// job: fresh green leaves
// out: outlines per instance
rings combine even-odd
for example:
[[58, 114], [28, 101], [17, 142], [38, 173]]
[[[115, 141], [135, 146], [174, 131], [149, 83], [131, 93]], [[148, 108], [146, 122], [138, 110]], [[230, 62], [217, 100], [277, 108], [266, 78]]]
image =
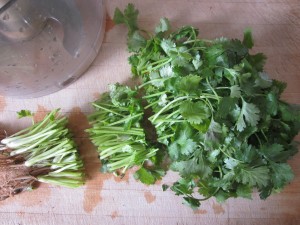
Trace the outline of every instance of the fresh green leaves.
[[206, 104], [201, 101], [195, 102], [187, 101], [185, 101], [180, 105], [179, 110], [179, 111], [183, 117], [184, 118], [189, 122], [192, 124], [199, 124], [203, 122], [204, 120], [209, 118], [210, 113], [209, 109], [206, 105]]
[[237, 181], [247, 185], [247, 184], [251, 186], [256, 186], [260, 188], [263, 187], [267, 186], [269, 179], [269, 171], [268, 167], [264, 166], [259, 166], [261, 167], [249, 168], [251, 167], [246, 167], [240, 168], [240, 169], [236, 177], [236, 179]]
[[114, 20], [115, 24], [124, 24], [126, 25], [128, 29], [129, 35], [132, 35], [137, 29], [138, 31], [137, 19], [139, 12], [134, 6], [133, 4], [128, 4], [124, 11], [124, 13], [119, 10], [121, 9], [117, 8], [116, 9], [114, 15], [113, 22]]
[[252, 103], [248, 103], [244, 101], [243, 100], [242, 107], [239, 117], [237, 121], [237, 130], [241, 132], [242, 131], [246, 128], [246, 124], [245, 121], [251, 126], [256, 126], [260, 118], [259, 117], [259, 112], [260, 112], [256, 105], [255, 105]]
[[168, 31], [170, 28], [170, 23], [168, 19], [166, 18], [162, 18], [161, 17], [160, 22], [158, 26], [156, 26], [155, 31], [156, 34], [162, 33]]
[[[285, 83], [270, 79], [264, 71], [265, 55], [261, 53], [251, 54], [250, 50], [254, 45], [253, 37], [250, 29], [245, 29], [243, 40], [220, 38], [213, 40], [209, 40], [198, 38], [198, 30], [191, 26], [185, 26], [172, 32], [169, 21], [165, 18], [161, 19], [153, 34], [138, 30], [137, 22], [130, 19], [136, 19], [137, 12], [132, 5], [128, 5], [124, 12], [117, 9], [115, 13], [116, 21], [120, 23], [125, 23], [129, 28], [128, 49], [135, 52], [129, 58], [132, 73], [141, 78], [142, 84], [134, 89], [139, 92], [145, 102], [144, 108], [152, 112], [148, 118], [156, 134], [156, 138], [150, 142], [158, 147], [156, 155], [166, 148], [170, 162], [169, 169], [178, 172], [181, 178], [170, 187], [176, 194], [183, 197], [183, 203], [193, 208], [199, 207], [201, 201], [214, 196], [220, 203], [231, 197], [251, 198], [252, 189], [257, 189], [262, 199], [267, 198], [274, 190], [278, 191], [291, 181], [294, 176], [286, 161], [298, 151], [293, 139], [300, 129], [300, 114], [299, 107], [292, 106], [279, 99], [286, 86]], [[143, 167], [136, 172], [135, 177], [148, 185], [157, 179], [156, 166], [151, 169]], [[197, 190], [205, 198], [201, 199], [193, 197]], [[131, 95], [127, 95], [124, 99], [137, 99]], [[148, 145], [147, 140], [143, 139], [139, 144]], [[141, 36], [141, 32], [149, 37]], [[104, 121], [108, 121], [107, 117], [103, 117]], [[132, 16], [127, 15], [129, 11]]]
[[31, 111], [27, 110], [22, 110], [18, 112], [17, 111], [18, 117], [18, 118], [29, 117], [33, 116], [33, 113]]
[[165, 175], [165, 171], [163, 169], [153, 168], [149, 168], [141, 167], [139, 170], [138, 169], [134, 175], [135, 179], [139, 180], [143, 183], [147, 185], [154, 184], [155, 182], [156, 181], [160, 179]]
[[124, 24], [127, 26], [128, 30], [128, 37], [127, 39], [128, 49], [130, 52], [134, 52], [145, 46], [146, 42], [145, 38], [140, 34], [138, 30], [139, 30], [137, 22], [137, 17], [139, 13], [139, 11], [135, 8], [133, 4], [128, 4], [123, 13], [119, 8], [116, 8], [114, 15], [113, 21], [117, 24]]

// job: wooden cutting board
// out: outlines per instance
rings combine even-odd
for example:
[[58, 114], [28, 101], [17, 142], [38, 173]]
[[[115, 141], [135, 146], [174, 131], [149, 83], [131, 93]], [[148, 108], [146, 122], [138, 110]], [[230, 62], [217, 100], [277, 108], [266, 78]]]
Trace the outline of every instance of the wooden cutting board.
[[[126, 83], [130, 78], [130, 68], [127, 62], [126, 29], [122, 26], [115, 26], [111, 19], [116, 6], [124, 8], [128, 1], [116, 0], [107, 1], [106, 35], [98, 56], [87, 72], [77, 81], [65, 89], [50, 95], [34, 99], [23, 100], [0, 96], [0, 125], [9, 132], [14, 132], [26, 126], [31, 122], [27, 120], [17, 121], [16, 112], [22, 109], [28, 109], [36, 112], [36, 120], [41, 119], [50, 109], [61, 108], [62, 112], [70, 117], [71, 129], [75, 132], [76, 140], [87, 166], [89, 180], [85, 186], [74, 190], [42, 184], [37, 190], [19, 195], [7, 200], [0, 202], [0, 225], [50, 225], [78, 224], [82, 225], [115, 224], [126, 224], [131, 225], [152, 224], [171, 225], [175, 224], [250, 225], [300, 225], [300, 154], [296, 155], [290, 162], [295, 174], [295, 178], [292, 183], [285, 188], [282, 193], [274, 195], [265, 201], [260, 200], [257, 194], [252, 195], [254, 200], [232, 199], [221, 205], [212, 199], [202, 204], [201, 209], [194, 211], [182, 205], [180, 198], [170, 191], [163, 192], [161, 187], [162, 183], [171, 184], [177, 176], [171, 172], [160, 182], [152, 186], [146, 186], [136, 182], [132, 176], [133, 170], [121, 180], [110, 175], [98, 173], [100, 166], [95, 149], [87, 138], [83, 131], [88, 125], [85, 115], [92, 110], [90, 103], [106, 90], [108, 84], [117, 82]], [[255, 38], [255, 47], [253, 52], [263, 52], [269, 57], [265, 68], [271, 77], [288, 82], [288, 87], [282, 97], [291, 103], [300, 104], [300, 0], [163, 0], [132, 0], [140, 12], [139, 22], [141, 27], [151, 30], [161, 17], [168, 17], [172, 23], [174, 28], [189, 24], [199, 28], [201, 38], [213, 38], [223, 36], [234, 38], [242, 38], [244, 28], [251, 27]]]

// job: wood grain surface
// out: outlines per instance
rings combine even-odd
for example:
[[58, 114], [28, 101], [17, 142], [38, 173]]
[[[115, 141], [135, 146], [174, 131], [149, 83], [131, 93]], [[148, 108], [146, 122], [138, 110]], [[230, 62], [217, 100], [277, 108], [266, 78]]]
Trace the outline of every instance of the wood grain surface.
[[[98, 56], [85, 74], [80, 79], [63, 90], [44, 97], [26, 100], [0, 96], [0, 126], [8, 132], [14, 132], [29, 125], [30, 120], [17, 121], [16, 112], [22, 109], [28, 109], [36, 112], [36, 120], [40, 119], [51, 109], [60, 108], [64, 114], [70, 117], [70, 128], [75, 133], [76, 141], [82, 154], [87, 167], [88, 180], [85, 186], [74, 190], [42, 184], [37, 189], [0, 202], [0, 225], [83, 225], [116, 224], [136, 225], [151, 224], [171, 225], [175, 224], [232, 225], [300, 225], [300, 154], [296, 155], [290, 162], [295, 174], [295, 179], [280, 194], [276, 194], [264, 201], [260, 200], [257, 194], [253, 194], [253, 200], [231, 199], [221, 205], [212, 199], [202, 204], [201, 208], [195, 211], [181, 204], [181, 198], [176, 196], [170, 191], [162, 192], [161, 184], [170, 184], [176, 179], [177, 175], [169, 172], [162, 181], [152, 186], [147, 186], [135, 181], [132, 176], [133, 170], [122, 179], [98, 172], [100, 166], [95, 149], [83, 131], [88, 125], [85, 115], [92, 111], [90, 103], [107, 90], [107, 85], [114, 82], [128, 83], [130, 79], [130, 68], [127, 62], [126, 29], [122, 26], [115, 26], [111, 19], [116, 6], [124, 8], [128, 1], [120, 0], [106, 0], [107, 13], [105, 38]], [[283, 95], [284, 99], [292, 103], [300, 104], [300, 0], [138, 0], [131, 0], [140, 11], [139, 23], [142, 28], [152, 30], [161, 17], [168, 17], [172, 23], [174, 28], [189, 24], [199, 28], [201, 38], [213, 38], [223, 36], [234, 38], [242, 38], [244, 28], [251, 26], [255, 40], [255, 47], [252, 52], [264, 52], [268, 57], [266, 68], [271, 77], [288, 82], [288, 87]]]

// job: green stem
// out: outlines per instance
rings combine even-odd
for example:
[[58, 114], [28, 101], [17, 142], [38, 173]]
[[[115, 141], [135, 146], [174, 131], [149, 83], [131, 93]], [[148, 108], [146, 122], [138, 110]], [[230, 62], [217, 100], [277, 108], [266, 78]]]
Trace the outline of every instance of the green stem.
[[152, 71], [153, 71], [160, 68], [169, 63], [173, 60], [171, 59], [170, 59], [165, 62], [156, 66], [149, 69], [147, 69], [143, 71], [142, 70], [142, 74]]
[[157, 112], [151, 120], [152, 120], [153, 123], [156, 119], [157, 119], [159, 115], [167, 109], [173, 104], [179, 101], [190, 98], [189, 96], [183, 96], [178, 98], [177, 98], [170, 102], [165, 106], [158, 112]]
[[119, 113], [117, 113], [117, 112], [107, 108], [101, 106], [95, 103], [92, 104], [92, 105], [97, 108], [104, 110], [108, 112], [110, 112], [123, 117], [125, 116]]
[[143, 96], [143, 99], [147, 99], [158, 96], [165, 94], [167, 94], [167, 92], [165, 91], [161, 91], [163, 92], [159, 92], [154, 94]]
[[207, 77], [206, 80], [206, 81], [209, 86], [216, 97], [218, 101], [219, 104], [220, 100], [220, 99], [218, 95], [214, 89], [211, 85]]
[[149, 84], [153, 84], [151, 83], [159, 81], [164, 81], [169, 79], [173, 77], [168, 77], [166, 78], [159, 78], [150, 80], [144, 83], [137, 87], [140, 89]]
[[112, 126], [123, 123], [134, 118], [138, 117], [143, 115], [143, 113], [138, 113], [140, 114], [132, 115], [134, 116], [127, 117], [118, 121], [108, 124], [108, 126]]
[[63, 186], [71, 188], [76, 188], [82, 186], [84, 183], [81, 178], [79, 179], [71, 179], [67, 177], [53, 177], [49, 176], [45, 175], [47, 176], [39, 176], [37, 179], [41, 182], [52, 184], [56, 185]]
[[139, 70], [142, 70], [147, 68], [147, 67], [162, 63], [164, 63], [170, 61], [170, 58], [163, 58], [163, 59], [156, 61], [152, 63], [146, 65]]

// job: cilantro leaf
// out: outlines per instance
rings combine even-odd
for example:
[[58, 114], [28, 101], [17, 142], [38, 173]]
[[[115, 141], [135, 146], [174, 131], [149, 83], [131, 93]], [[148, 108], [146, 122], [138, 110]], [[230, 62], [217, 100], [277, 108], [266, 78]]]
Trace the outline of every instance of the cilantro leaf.
[[116, 8], [113, 20], [115, 24], [124, 24], [128, 27], [129, 33], [129, 35], [132, 35], [134, 31], [138, 30], [137, 19], [139, 12], [134, 6], [133, 4], [129, 3], [126, 7], [123, 14], [119, 8]]
[[160, 21], [159, 25], [156, 26], [155, 31], [156, 34], [165, 32], [169, 30], [170, 28], [170, 23], [168, 19], [166, 18], [161, 18]]
[[166, 54], [170, 56], [172, 51], [174, 51], [172, 52], [176, 51], [176, 44], [172, 41], [169, 39], [163, 39], [160, 44], [161, 47]]
[[27, 110], [22, 110], [18, 112], [17, 111], [18, 118], [28, 117], [32, 117], [34, 115], [31, 111]]
[[246, 47], [250, 49], [252, 48], [254, 44], [252, 34], [251, 29], [247, 28], [249, 29], [245, 29], [244, 32], [244, 36], [243, 43]]
[[135, 179], [137, 179], [141, 181], [143, 183], [147, 185], [149, 185], [155, 183], [156, 180], [154, 176], [147, 170], [145, 168], [141, 167], [140, 169], [136, 171], [134, 175]]
[[249, 167], [244, 167], [240, 168], [238, 173], [236, 177], [237, 181], [247, 185], [247, 184], [252, 186], [263, 187], [267, 186], [268, 183], [270, 179], [268, 167], [264, 166], [260, 166], [260, 167], [253, 168]]
[[187, 95], [200, 94], [201, 92], [200, 87], [199, 89], [200, 80], [201, 82], [201, 77], [196, 75], [191, 75], [190, 73], [190, 75], [180, 78], [176, 80], [176, 89], [180, 92]]
[[273, 172], [271, 177], [275, 188], [277, 189], [281, 189], [282, 188], [292, 180], [293, 180], [294, 176], [294, 175], [291, 168], [288, 164], [284, 163], [272, 163], [271, 166]]
[[146, 46], [146, 41], [144, 37], [139, 33], [139, 29], [137, 23], [137, 19], [139, 12], [135, 7], [133, 4], [129, 3], [123, 12], [118, 8], [115, 9], [114, 16], [113, 20], [115, 24], [124, 24], [127, 26], [128, 30], [128, 35], [127, 40], [128, 50], [131, 52], [135, 52], [142, 48]]
[[223, 132], [222, 128], [220, 124], [216, 122], [212, 119], [209, 126], [208, 130], [206, 131], [204, 135], [200, 135], [204, 137], [204, 146], [208, 149], [212, 150], [215, 149], [221, 140], [221, 137]]
[[246, 143], [243, 143], [239, 148], [235, 149], [234, 155], [236, 159], [245, 163], [250, 163], [254, 161], [258, 157], [256, 149], [253, 146]]
[[230, 97], [233, 98], [240, 98], [241, 96], [241, 89], [238, 85], [234, 85], [230, 87]]
[[248, 103], [244, 101], [243, 102], [242, 108], [240, 114], [240, 115], [237, 122], [237, 129], [238, 131], [242, 131], [245, 129], [246, 125], [245, 121], [251, 125], [249, 126], [256, 126], [260, 118], [259, 116], [259, 112], [260, 112], [256, 105], [252, 103]]
[[202, 62], [200, 54], [196, 54], [196, 55], [192, 61], [193, 64], [196, 70], [198, 70], [200, 68], [203, 63], [203, 60]]
[[198, 124], [202, 123], [204, 120], [210, 117], [210, 111], [208, 107], [203, 102], [199, 101], [198, 102], [184, 101], [180, 106], [179, 110], [181, 114], [187, 121], [191, 123]]
[[128, 50], [131, 52], [135, 52], [142, 48], [146, 45], [146, 41], [144, 37], [140, 35], [141, 34], [137, 31], [135, 31], [132, 33], [133, 34], [129, 36], [127, 40]]
[[225, 117], [229, 114], [236, 108], [237, 100], [236, 98], [228, 97], [223, 97], [220, 101], [219, 105], [218, 116], [222, 118], [227, 118]]
[[135, 172], [134, 177], [139, 180], [143, 183], [147, 185], [154, 184], [157, 180], [161, 179], [161, 177], [165, 175], [165, 171], [164, 170], [155, 168], [151, 169], [147, 169], [143, 167], [140, 168], [140, 169]]
[[265, 72], [259, 72], [258, 75], [257, 79], [255, 81], [255, 85], [260, 87], [263, 88], [268, 88], [272, 86], [272, 81]]
[[262, 72], [266, 61], [266, 56], [262, 53], [258, 53], [254, 55], [249, 55], [246, 57], [247, 59], [255, 70], [259, 72]]
[[236, 191], [238, 197], [249, 198], [247, 199], [252, 199], [251, 194], [252, 196], [252, 190], [251, 186], [247, 185], [239, 185], [237, 189], [237, 193]]
[[162, 187], [163, 191], [166, 191], [169, 187], [169, 185], [163, 184]]
[[225, 168], [229, 169], [231, 170], [235, 168], [239, 163], [238, 161], [232, 158], [225, 158], [224, 162], [225, 164]]
[[202, 154], [196, 154], [193, 158], [188, 160], [182, 161], [177, 161], [172, 163], [171, 165], [171, 169], [175, 171], [179, 172], [180, 175], [184, 177], [188, 177], [192, 175], [197, 175], [203, 178], [208, 177], [212, 172], [211, 168], [208, 165]]
[[187, 155], [191, 154], [196, 151], [197, 147], [196, 141], [195, 143], [193, 139], [195, 135], [194, 131], [191, 126], [190, 127], [187, 123], [185, 124], [180, 124], [178, 128], [176, 134], [175, 132], [174, 141], [169, 145], [168, 149], [171, 159], [175, 160], [179, 159], [181, 155]]
[[289, 154], [288, 153], [285, 149], [284, 146], [276, 143], [274, 143], [270, 145], [270, 144], [263, 145], [260, 150], [260, 152], [265, 158], [274, 162], [284, 162], [289, 158]]
[[174, 73], [172, 68], [171, 65], [167, 65], [165, 66], [164, 66], [159, 70], [160, 74], [161, 77], [164, 78], [170, 77], [174, 76]]
[[190, 196], [186, 197], [183, 197], [183, 204], [184, 204], [192, 208], [193, 209], [197, 209], [200, 205], [200, 201], [197, 199], [193, 197], [189, 197]]

